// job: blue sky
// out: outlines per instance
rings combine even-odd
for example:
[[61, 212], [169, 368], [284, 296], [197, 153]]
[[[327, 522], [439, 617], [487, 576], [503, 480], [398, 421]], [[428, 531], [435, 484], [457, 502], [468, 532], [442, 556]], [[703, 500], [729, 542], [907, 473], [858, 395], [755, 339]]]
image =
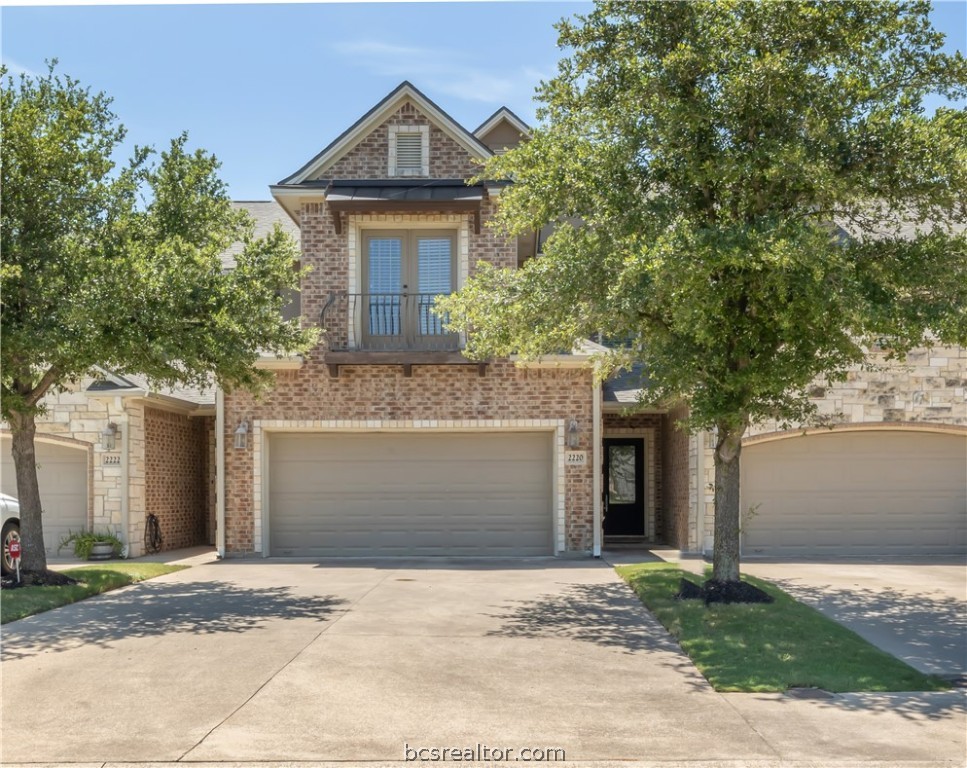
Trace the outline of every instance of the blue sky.
[[[548, 2], [337, 3], [280, 5], [179, 5], [2, 7], [2, 60], [13, 71], [43, 72], [45, 58], [59, 58], [58, 70], [114, 97], [114, 110], [128, 129], [131, 143], [161, 147], [185, 129], [193, 145], [213, 151], [223, 163], [222, 174], [234, 199], [268, 199], [268, 186], [296, 170], [401, 81], [408, 79], [471, 131], [500, 105], [507, 105], [528, 122], [534, 118], [533, 89], [540, 79], [553, 75], [559, 57], [554, 21], [590, 9], [590, 3]], [[948, 35], [948, 48], [967, 51], [967, 1], [935, 3], [933, 24]]]

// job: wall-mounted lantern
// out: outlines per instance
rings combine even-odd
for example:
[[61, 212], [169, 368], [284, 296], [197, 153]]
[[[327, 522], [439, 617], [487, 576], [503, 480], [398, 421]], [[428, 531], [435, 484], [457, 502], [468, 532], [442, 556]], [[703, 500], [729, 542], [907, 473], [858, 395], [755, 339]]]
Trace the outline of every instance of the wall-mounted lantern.
[[247, 435], [249, 430], [248, 421], [243, 419], [239, 424], [234, 431], [234, 447], [237, 449], [245, 449], [247, 446]]
[[578, 422], [576, 418], [571, 418], [567, 431], [566, 446], [571, 449], [575, 449], [579, 447], [579, 436], [580, 430]]
[[109, 452], [115, 450], [120, 432], [118, 425], [113, 422], [109, 422], [101, 432], [101, 443], [103, 450]]

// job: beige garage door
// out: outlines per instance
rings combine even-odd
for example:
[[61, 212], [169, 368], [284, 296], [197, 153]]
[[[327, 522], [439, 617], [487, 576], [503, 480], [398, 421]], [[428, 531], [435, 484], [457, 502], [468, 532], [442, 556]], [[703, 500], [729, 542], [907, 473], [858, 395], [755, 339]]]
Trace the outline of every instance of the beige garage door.
[[967, 436], [898, 431], [871, 431], [816, 434], [757, 444], [742, 449], [742, 510], [758, 505], [743, 525], [743, 552], [747, 555], [794, 556], [900, 556], [967, 552]]
[[552, 542], [551, 481], [551, 435], [546, 433], [377, 434], [277, 434], [269, 438], [269, 552], [278, 556], [322, 557], [337, 556], [523, 556], [551, 554]]
[[[88, 528], [88, 454], [86, 450], [38, 440], [35, 444], [38, 468], [38, 480], [43, 512], [42, 518], [45, 547], [49, 556], [55, 556], [58, 544], [69, 530], [77, 531]], [[0, 483], [3, 492], [19, 498], [11, 449], [11, 439], [5, 436], [2, 440], [2, 465], [0, 469]], [[62, 554], [70, 554], [66, 549]]]

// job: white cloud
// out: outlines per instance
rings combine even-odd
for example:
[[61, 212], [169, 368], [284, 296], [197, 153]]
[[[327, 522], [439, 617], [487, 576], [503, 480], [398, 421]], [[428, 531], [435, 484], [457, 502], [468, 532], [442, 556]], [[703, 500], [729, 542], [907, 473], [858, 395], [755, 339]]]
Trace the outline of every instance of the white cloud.
[[498, 103], [508, 99], [518, 89], [514, 79], [484, 71], [464, 70], [449, 72], [442, 76], [433, 76], [428, 79], [428, 84], [437, 90], [463, 99], [491, 103]]
[[531, 68], [525, 68], [516, 72], [497, 72], [493, 66], [483, 67], [477, 64], [478, 56], [469, 56], [467, 52], [452, 49], [403, 46], [372, 39], [362, 39], [338, 43], [336, 48], [339, 52], [357, 56], [353, 63], [378, 75], [394, 76], [410, 80], [423, 89], [433, 90], [465, 100], [497, 104], [512, 101], [529, 101], [542, 74]]
[[418, 59], [427, 57], [434, 52], [424, 48], [397, 45], [373, 40], [356, 40], [336, 43], [334, 47], [338, 52], [346, 54], [375, 57], [378, 63], [386, 64], [389, 60], [405, 57], [414, 57]]
[[18, 77], [23, 74], [33, 78], [41, 77], [39, 73], [7, 57], [3, 57], [2, 63], [7, 69], [9, 74]]

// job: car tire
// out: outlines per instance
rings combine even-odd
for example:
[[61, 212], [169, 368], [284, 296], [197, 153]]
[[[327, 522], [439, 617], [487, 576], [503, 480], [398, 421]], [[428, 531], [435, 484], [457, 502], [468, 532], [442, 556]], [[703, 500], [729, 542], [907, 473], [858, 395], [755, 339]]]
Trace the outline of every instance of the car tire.
[[9, 521], [2, 527], [2, 560], [0, 560], [0, 567], [4, 576], [13, 574], [15, 569], [9, 554], [9, 546], [11, 541], [20, 540], [19, 525], [16, 521]]

